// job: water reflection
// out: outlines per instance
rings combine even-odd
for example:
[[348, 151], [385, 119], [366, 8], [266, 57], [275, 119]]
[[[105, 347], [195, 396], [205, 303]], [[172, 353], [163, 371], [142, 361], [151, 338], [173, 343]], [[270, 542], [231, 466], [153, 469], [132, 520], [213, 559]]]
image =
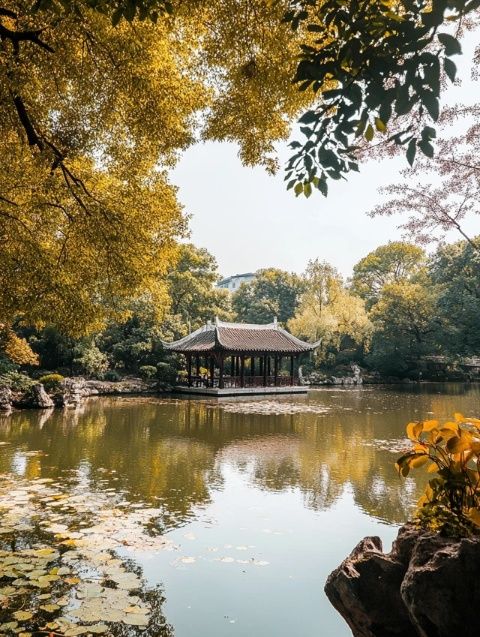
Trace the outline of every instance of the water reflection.
[[405, 520], [422, 487], [411, 480], [401, 481], [392, 466], [402, 444], [405, 422], [416, 417], [424, 417], [433, 412], [441, 418], [460, 408], [467, 413], [477, 410], [479, 394], [477, 386], [430, 386], [352, 390], [324, 390], [310, 393], [308, 397], [286, 397], [270, 402], [281, 406], [284, 413], [252, 412], [246, 401], [223, 401], [177, 399], [92, 399], [82, 409], [46, 412], [18, 412], [0, 418], [0, 439], [4, 444], [0, 448], [0, 472], [12, 472], [27, 478], [46, 477], [58, 478], [64, 473], [88, 464], [91, 488], [122, 490], [129, 500], [146, 502], [163, 508], [162, 523], [167, 529], [181, 525], [196, 515], [196, 509], [210, 504], [212, 491], [223, 488], [222, 466], [228, 465], [236, 468], [253, 485], [267, 491], [280, 492], [297, 488], [303, 495], [304, 505], [319, 511], [327, 509], [335, 503], [347, 487], [351, 488], [356, 505], [375, 518], [395, 524]]

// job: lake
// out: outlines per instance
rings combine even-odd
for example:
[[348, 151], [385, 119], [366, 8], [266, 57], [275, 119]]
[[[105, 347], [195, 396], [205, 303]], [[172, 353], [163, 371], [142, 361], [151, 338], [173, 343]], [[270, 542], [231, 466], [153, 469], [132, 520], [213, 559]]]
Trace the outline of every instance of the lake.
[[[49, 485], [59, 485], [85, 507], [85, 499], [107, 525], [116, 514], [117, 525], [110, 526], [112, 538], [119, 537], [117, 505], [133, 513], [125, 522], [124, 535], [115, 550], [128, 559], [156, 598], [156, 626], [151, 635], [183, 637], [344, 637], [352, 633], [330, 605], [322, 590], [326, 578], [364, 535], [379, 535], [388, 550], [399, 526], [407, 519], [424, 486], [411, 478], [399, 479], [393, 464], [405, 444], [405, 426], [410, 420], [450, 416], [456, 411], [479, 416], [479, 386], [422, 384], [390, 387], [369, 386], [357, 389], [324, 388], [297, 396], [227, 399], [159, 397], [128, 397], [89, 399], [81, 409], [46, 412], [23, 411], [0, 417], [0, 470], [16, 502], [35, 504], [26, 494], [31, 483], [38, 494]], [[156, 511], [143, 544], [138, 542], [138, 526], [143, 507]], [[16, 523], [34, 545], [39, 526]], [[61, 507], [46, 530], [62, 533]], [[4, 491], [2, 515], [8, 517], [8, 493]], [[51, 495], [44, 500], [52, 505], [66, 495]], [[169, 543], [156, 544], [160, 532]]]

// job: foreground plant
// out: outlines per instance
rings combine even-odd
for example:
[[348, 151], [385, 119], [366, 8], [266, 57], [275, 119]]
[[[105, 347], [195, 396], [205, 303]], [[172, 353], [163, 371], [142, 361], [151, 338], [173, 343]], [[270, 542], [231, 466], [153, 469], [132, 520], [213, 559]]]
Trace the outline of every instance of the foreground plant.
[[429, 481], [424, 494], [418, 503], [417, 522], [424, 528], [450, 535], [468, 535], [480, 533], [480, 419], [464, 417], [461, 413], [455, 413], [453, 421], [448, 421], [442, 424], [439, 420], [429, 420], [409, 423], [406, 429], [408, 437], [413, 443], [413, 448], [397, 460], [396, 467], [402, 477], [409, 475], [410, 469], [426, 467], [428, 472], [436, 475]]

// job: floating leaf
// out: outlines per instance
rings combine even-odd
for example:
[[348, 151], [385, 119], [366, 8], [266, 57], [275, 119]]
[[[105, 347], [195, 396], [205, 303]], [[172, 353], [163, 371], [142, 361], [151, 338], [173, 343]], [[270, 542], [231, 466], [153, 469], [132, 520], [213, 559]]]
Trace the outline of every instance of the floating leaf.
[[33, 617], [33, 613], [29, 611], [24, 611], [20, 610], [13, 613], [13, 617], [17, 620], [21, 621], [25, 621], [30, 619]]

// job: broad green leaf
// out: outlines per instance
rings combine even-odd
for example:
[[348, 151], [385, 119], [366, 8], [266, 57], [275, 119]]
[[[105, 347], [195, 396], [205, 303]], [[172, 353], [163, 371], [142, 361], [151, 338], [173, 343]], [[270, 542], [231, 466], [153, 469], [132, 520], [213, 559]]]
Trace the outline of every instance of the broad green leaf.
[[417, 148], [417, 141], [416, 139], [412, 139], [409, 143], [406, 155], [408, 163], [409, 163], [412, 167], [414, 162], [416, 154]]
[[453, 36], [445, 33], [441, 33], [437, 35], [438, 39], [444, 46], [446, 55], [449, 56], [462, 53], [460, 42]]
[[456, 77], [457, 68], [454, 62], [448, 58], [445, 58], [443, 62], [444, 70], [446, 74], [449, 78], [452, 83], [455, 81]]

